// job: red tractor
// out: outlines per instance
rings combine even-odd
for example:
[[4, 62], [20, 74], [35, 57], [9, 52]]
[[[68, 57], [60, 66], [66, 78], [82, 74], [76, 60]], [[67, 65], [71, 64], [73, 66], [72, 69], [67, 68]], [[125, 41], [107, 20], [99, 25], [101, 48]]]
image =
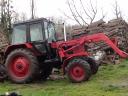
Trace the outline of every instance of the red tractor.
[[128, 55], [124, 52], [117, 48], [115, 44], [107, 36], [102, 33], [86, 36], [80, 37], [82, 38], [66, 41], [56, 41], [56, 34], [55, 30], [54, 23], [51, 22], [44, 18], [40, 18], [42, 19], [37, 19], [15, 24], [13, 26], [12, 41], [11, 45], [7, 48], [3, 55], [5, 59], [5, 66], [7, 73], [8, 76], [13, 82], [18, 83], [28, 83], [37, 78], [40, 77], [44, 80], [50, 75], [53, 68], [62, 68], [64, 74], [67, 74], [68, 78], [73, 82], [81, 82], [89, 79], [91, 75], [96, 73], [98, 69], [98, 65], [94, 59], [93, 59], [91, 54], [87, 51], [87, 47], [84, 45], [87, 45], [92, 42], [96, 42], [103, 41], [109, 45], [116, 52], [121, 56], [123, 57], [127, 57]]

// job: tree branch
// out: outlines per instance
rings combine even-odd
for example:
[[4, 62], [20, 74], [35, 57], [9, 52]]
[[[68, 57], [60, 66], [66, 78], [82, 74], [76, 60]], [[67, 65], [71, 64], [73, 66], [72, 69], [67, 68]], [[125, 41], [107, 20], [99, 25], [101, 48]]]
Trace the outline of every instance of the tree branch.
[[78, 24], [82, 26], [82, 25], [77, 18], [76, 14], [74, 13], [72, 9], [69, 1], [67, 3], [72, 14], [72, 15]]
[[83, 22], [87, 25], [89, 24], [83, 19], [82, 15], [80, 15], [76, 7], [74, 0], [72, 0], [74, 8], [77, 14]]

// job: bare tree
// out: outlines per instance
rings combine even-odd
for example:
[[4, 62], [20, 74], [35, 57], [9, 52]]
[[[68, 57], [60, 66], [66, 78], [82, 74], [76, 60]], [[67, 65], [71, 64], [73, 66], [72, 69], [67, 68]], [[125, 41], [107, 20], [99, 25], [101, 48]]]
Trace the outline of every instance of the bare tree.
[[101, 8], [101, 14], [102, 12], [101, 16], [102, 14], [101, 20], [103, 20], [105, 18], [106, 14], [106, 12], [105, 14], [103, 8]]
[[79, 20], [76, 14], [73, 10], [71, 5], [70, 2], [67, 2], [69, 8], [71, 12], [73, 17], [78, 24], [81, 25], [82, 25]]
[[72, 15], [74, 19], [78, 24], [82, 26], [83, 25], [89, 25], [90, 24], [95, 20], [97, 13], [98, 9], [97, 11], [97, 2], [94, 3], [96, 4], [92, 3], [92, 0], [89, 0], [89, 4], [87, 4], [85, 5], [82, 0], [79, 0], [79, 3], [81, 7], [81, 8], [76, 7], [79, 5], [77, 4], [78, 2], [75, 2], [75, 0], [68, 0], [67, 3], [67, 4]]
[[122, 18], [122, 13], [120, 9], [120, 6], [119, 6], [117, 1], [115, 1], [115, 4], [113, 6], [114, 16], [115, 14], [116, 19]]
[[19, 13], [14, 11], [12, 21], [12, 23], [15, 23], [27, 20], [28, 19], [25, 13], [23, 12], [19, 14]]
[[18, 20], [23, 21], [27, 20], [27, 17], [25, 13], [23, 11], [20, 16], [20, 19]]
[[13, 17], [12, 16], [13, 11], [12, 0], [2, 0], [1, 3], [0, 7], [1, 9], [0, 16], [1, 14], [0, 22], [1, 26], [5, 31], [5, 33], [6, 31], [8, 36], [9, 33], [7, 32], [12, 31], [7, 29], [11, 29], [11, 22]]
[[15, 23], [19, 21], [19, 13], [15, 12], [14, 11], [13, 16], [12, 23]]

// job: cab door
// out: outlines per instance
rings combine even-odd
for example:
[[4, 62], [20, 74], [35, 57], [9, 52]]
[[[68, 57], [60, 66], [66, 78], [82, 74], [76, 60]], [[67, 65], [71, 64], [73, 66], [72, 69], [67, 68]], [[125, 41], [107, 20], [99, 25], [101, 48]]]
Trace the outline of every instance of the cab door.
[[56, 49], [54, 49], [51, 47], [51, 43], [55, 42], [56, 41], [55, 32], [55, 27], [53, 23], [52, 22], [48, 22], [44, 21], [44, 25], [45, 39], [46, 43], [47, 53], [50, 59], [52, 59], [56, 57]]
[[36, 50], [37, 48], [37, 51], [43, 54], [44, 54], [48, 53], [46, 51], [46, 46], [44, 36], [43, 27], [41, 22], [35, 22], [29, 25], [31, 26], [29, 26], [30, 32], [30, 40], [33, 44], [35, 48]]

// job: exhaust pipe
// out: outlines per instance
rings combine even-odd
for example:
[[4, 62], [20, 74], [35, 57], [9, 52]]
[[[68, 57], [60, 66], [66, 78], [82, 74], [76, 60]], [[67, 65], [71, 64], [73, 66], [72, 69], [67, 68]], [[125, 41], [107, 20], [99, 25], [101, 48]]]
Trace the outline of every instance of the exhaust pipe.
[[67, 36], [66, 32], [66, 28], [65, 23], [63, 23], [64, 29], [64, 41], [67, 41], [67, 37], [66, 34]]

